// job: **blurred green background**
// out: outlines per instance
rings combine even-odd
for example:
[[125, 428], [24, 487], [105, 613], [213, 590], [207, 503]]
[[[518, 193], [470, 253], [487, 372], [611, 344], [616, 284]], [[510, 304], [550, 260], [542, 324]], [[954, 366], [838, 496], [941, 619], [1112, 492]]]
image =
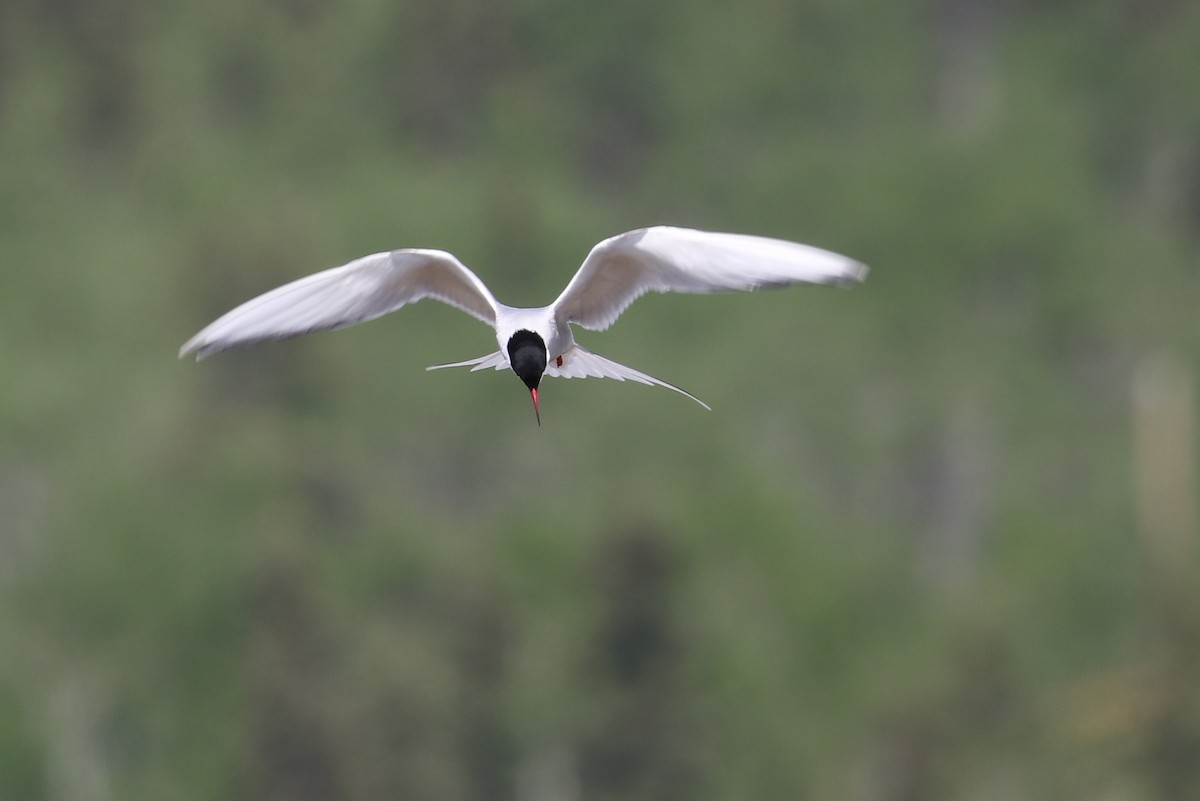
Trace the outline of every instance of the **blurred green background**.
[[[1085, 799], [1200, 799], [1200, 576], [1197, 560], [1194, 378], [1200, 243], [1200, 3], [1120, 1], [556, 2], [525, 0], [3, 1], [0, 16], [0, 791], [2, 799], [491, 799], [525, 801], [680, 799]], [[413, 245], [455, 252], [510, 305], [548, 303], [599, 238], [657, 222], [791, 238], [854, 256], [874, 268], [863, 287], [640, 300], [609, 333], [580, 332], [583, 345], [696, 392], [713, 412], [666, 391], [607, 381], [547, 382], [540, 430], [514, 376], [422, 370], [495, 349], [489, 329], [435, 302], [353, 329], [181, 363], [176, 349], [202, 325], [253, 294], [366, 253]]]

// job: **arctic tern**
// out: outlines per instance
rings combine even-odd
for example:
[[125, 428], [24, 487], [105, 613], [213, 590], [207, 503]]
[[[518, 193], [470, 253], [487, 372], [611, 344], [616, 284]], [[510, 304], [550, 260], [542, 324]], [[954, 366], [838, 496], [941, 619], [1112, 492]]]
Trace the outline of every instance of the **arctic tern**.
[[299, 279], [245, 302], [211, 323], [183, 345], [179, 357], [194, 353], [198, 360], [232, 347], [345, 327], [373, 319], [429, 296], [460, 309], [494, 328], [500, 350], [481, 357], [427, 368], [512, 369], [529, 390], [540, 426], [538, 387], [543, 376], [567, 378], [604, 377], [664, 387], [683, 394], [708, 409], [708, 405], [685, 390], [586, 350], [575, 342], [571, 324], [595, 331], [606, 330], [634, 300], [649, 292], [711, 293], [782, 286], [799, 283], [845, 285], [864, 280], [869, 269], [850, 258], [799, 243], [750, 235], [706, 232], [676, 227], [656, 226], [622, 233], [597, 243], [555, 302], [540, 308], [515, 308], [499, 303], [480, 279], [451, 253], [431, 249], [404, 249], [378, 253]]

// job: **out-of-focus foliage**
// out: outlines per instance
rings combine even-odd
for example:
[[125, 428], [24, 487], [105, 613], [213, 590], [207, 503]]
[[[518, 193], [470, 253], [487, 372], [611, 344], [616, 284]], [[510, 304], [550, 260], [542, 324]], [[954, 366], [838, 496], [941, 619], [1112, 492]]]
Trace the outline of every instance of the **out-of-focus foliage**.
[[[1200, 797], [1200, 649], [1193, 428], [1200, 234], [1200, 7], [1197, 3], [930, 1], [555, 4], [544, 0], [158, 3], [4, 0], [0, 13], [0, 791], [2, 799], [789, 799], [1187, 799]], [[488, 329], [433, 302], [356, 329], [181, 363], [174, 350], [201, 325], [245, 298], [306, 273], [393, 246], [439, 246], [460, 255], [508, 304], [544, 304], [597, 239], [658, 222], [793, 238], [856, 256], [874, 268], [864, 287], [702, 298], [655, 296], [639, 301], [610, 333], [580, 335], [584, 345], [696, 391], [713, 413], [658, 389], [596, 381], [546, 384], [541, 429], [512, 375], [422, 372], [425, 365], [477, 356], [495, 347]]]

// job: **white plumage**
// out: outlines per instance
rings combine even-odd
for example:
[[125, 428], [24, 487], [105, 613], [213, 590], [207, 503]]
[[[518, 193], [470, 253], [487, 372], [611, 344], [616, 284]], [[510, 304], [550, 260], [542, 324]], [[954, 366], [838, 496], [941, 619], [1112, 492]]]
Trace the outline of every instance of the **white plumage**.
[[[378, 317], [430, 296], [460, 309], [494, 327], [500, 350], [480, 358], [430, 368], [469, 366], [474, 370], [512, 368], [528, 384], [537, 408], [537, 385], [542, 375], [567, 378], [606, 377], [666, 387], [707, 405], [682, 389], [589, 352], [575, 343], [571, 324], [598, 331], [608, 328], [633, 301], [649, 292], [713, 293], [802, 283], [843, 285], [864, 280], [867, 267], [844, 256], [801, 244], [762, 237], [659, 226], [631, 231], [604, 240], [596, 245], [554, 303], [540, 308], [515, 308], [499, 303], [479, 278], [452, 255], [440, 250], [406, 249], [374, 254], [284, 285], [240, 305], [201, 330], [181, 348], [180, 357], [194, 353], [198, 359], [240, 345], [344, 327]], [[524, 347], [527, 358], [513, 358]]]

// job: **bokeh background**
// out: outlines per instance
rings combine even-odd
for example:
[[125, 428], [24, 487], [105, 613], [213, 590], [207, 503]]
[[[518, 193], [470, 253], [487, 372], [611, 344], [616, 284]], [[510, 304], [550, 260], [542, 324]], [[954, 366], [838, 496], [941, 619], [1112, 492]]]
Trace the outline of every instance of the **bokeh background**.
[[[1194, 369], [1200, 350], [1200, 4], [1186, 0], [689, 2], [504, 0], [2, 1], [0, 21], [0, 797], [20, 801], [400, 799], [527, 801], [781, 799], [1084, 799], [1200, 799], [1200, 573], [1197, 566]], [[538, 306], [554, 297], [596, 240], [656, 222], [790, 238], [849, 254], [874, 268], [865, 286], [708, 297], [648, 296], [585, 346], [695, 391], [713, 412], [666, 391], [607, 381], [548, 382], [539, 430], [523, 387], [510, 374], [424, 373], [425, 365], [474, 357], [495, 348], [488, 328], [435, 302], [357, 328], [182, 363], [177, 347], [218, 313], [281, 283], [374, 251], [417, 245], [454, 251], [509, 304]]]

